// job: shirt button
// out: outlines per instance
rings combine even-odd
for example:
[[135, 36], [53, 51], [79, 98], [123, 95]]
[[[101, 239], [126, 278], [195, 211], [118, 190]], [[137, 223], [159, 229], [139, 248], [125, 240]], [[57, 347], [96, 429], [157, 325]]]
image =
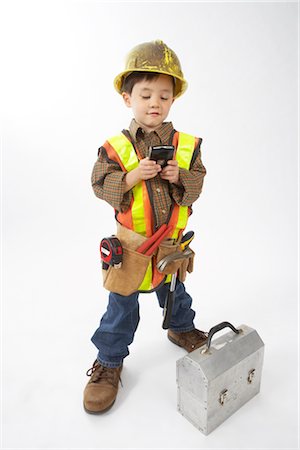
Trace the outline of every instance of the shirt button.
[[167, 212], [165, 211], [167, 210], [163, 209], [160, 211], [164, 214]]
[[160, 188], [156, 188], [156, 190], [159, 194], [161, 192]]

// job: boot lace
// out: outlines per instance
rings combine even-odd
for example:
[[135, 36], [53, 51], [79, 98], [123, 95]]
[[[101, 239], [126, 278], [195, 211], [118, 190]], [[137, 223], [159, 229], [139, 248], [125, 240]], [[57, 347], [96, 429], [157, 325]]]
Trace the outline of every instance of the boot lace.
[[101, 381], [105, 381], [113, 385], [113, 386], [117, 386], [118, 382], [120, 381], [122, 387], [123, 387], [122, 382], [119, 371], [113, 368], [110, 368], [103, 366], [96, 360], [91, 368], [87, 370], [86, 375], [90, 377], [91, 377], [90, 383], [100, 383]]
[[184, 339], [185, 342], [190, 345], [192, 349], [193, 349], [200, 344], [198, 343], [200, 342], [202, 346], [201, 340], [203, 340], [203, 345], [206, 340], [207, 340], [208, 336], [208, 333], [201, 331], [197, 329], [194, 329], [189, 332], [183, 333], [183, 336], [185, 333]]

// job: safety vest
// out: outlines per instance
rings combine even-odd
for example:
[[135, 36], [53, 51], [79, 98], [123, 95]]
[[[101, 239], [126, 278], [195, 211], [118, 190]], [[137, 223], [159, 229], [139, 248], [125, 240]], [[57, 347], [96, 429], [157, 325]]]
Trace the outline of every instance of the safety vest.
[[[132, 188], [133, 194], [129, 209], [125, 212], [116, 211], [116, 217], [117, 221], [127, 228], [147, 237], [151, 237], [153, 233], [154, 216], [145, 180], [143, 180]], [[112, 160], [118, 163], [124, 172], [129, 172], [137, 167], [142, 158], [138, 151], [124, 133], [120, 133], [119, 135], [109, 138], [103, 146], [106, 150], [108, 157]], [[199, 141], [196, 137], [180, 132], [175, 132], [173, 138], [173, 144], [175, 148], [175, 158], [179, 167], [184, 169], [189, 170], [194, 151]], [[175, 203], [168, 223], [172, 228], [171, 238], [177, 239], [186, 227], [191, 208], [187, 206], [180, 206]], [[166, 276], [157, 271], [155, 257], [149, 264], [149, 265], [143, 281], [138, 291], [151, 291], [164, 281]], [[170, 277], [166, 278], [165, 282], [169, 281]]]

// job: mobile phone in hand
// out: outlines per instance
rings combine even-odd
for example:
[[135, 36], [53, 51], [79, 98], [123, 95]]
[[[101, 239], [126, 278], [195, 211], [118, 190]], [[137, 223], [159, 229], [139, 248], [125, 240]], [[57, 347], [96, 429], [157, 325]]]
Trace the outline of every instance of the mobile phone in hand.
[[153, 160], [163, 168], [167, 165], [167, 161], [173, 159], [175, 148], [173, 145], [156, 145], [158, 146], [154, 146], [150, 147], [150, 151], [149, 160]]

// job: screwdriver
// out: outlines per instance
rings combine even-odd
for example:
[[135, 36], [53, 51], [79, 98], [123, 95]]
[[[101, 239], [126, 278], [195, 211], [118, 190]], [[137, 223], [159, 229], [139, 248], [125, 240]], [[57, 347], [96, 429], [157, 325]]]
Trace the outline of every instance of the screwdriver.
[[193, 231], [189, 231], [183, 236], [181, 242], [180, 241], [180, 246], [181, 250], [184, 250], [190, 243], [193, 240], [194, 236], [195, 233]]

